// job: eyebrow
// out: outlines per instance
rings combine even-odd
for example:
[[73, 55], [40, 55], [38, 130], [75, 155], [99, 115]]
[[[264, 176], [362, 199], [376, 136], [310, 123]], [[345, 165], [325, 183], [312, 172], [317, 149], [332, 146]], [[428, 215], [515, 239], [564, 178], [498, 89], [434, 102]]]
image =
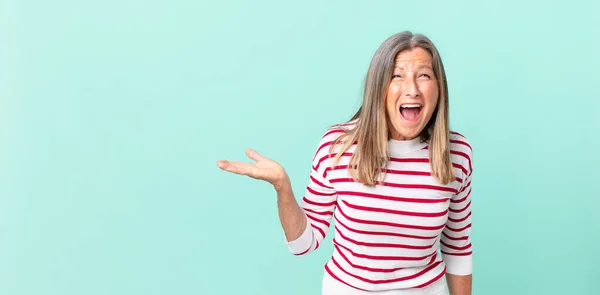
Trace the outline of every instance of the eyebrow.
[[[433, 70], [431, 66], [423, 64], [416, 66], [417, 71], [419, 69], [426, 68], [432, 70]], [[401, 70], [405, 70], [405, 68], [400, 66], [401, 67], [397, 66], [396, 66], [393, 68]]]

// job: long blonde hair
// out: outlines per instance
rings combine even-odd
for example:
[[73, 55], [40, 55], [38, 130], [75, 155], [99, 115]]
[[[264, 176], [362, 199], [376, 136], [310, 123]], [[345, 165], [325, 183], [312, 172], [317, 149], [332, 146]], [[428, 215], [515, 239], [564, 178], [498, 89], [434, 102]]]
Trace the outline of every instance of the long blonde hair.
[[341, 134], [330, 148], [330, 156], [336, 146], [341, 146], [332, 162], [332, 167], [338, 163], [343, 152], [347, 151], [353, 143], [357, 144], [348, 166], [351, 175], [355, 180], [368, 186], [372, 186], [384, 176], [383, 171], [389, 159], [388, 150], [389, 131], [388, 118], [385, 108], [385, 99], [392, 75], [396, 55], [401, 51], [418, 47], [425, 49], [431, 54], [433, 62], [433, 70], [438, 82], [439, 94], [438, 104], [429, 122], [419, 136], [424, 141], [429, 141], [430, 162], [432, 174], [441, 184], [446, 184], [454, 180], [452, 165], [450, 158], [450, 143], [448, 90], [446, 77], [441, 58], [435, 46], [426, 36], [405, 31], [395, 34], [384, 41], [375, 53], [371, 61], [366, 77], [362, 105], [350, 121], [356, 121], [356, 126]]

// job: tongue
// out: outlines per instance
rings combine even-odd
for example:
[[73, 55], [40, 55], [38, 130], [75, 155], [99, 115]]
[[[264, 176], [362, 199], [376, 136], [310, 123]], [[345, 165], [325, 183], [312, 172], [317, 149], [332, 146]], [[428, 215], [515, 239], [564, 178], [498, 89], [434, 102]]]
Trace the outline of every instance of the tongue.
[[401, 114], [406, 120], [411, 121], [415, 120], [420, 112], [420, 108], [401, 108]]

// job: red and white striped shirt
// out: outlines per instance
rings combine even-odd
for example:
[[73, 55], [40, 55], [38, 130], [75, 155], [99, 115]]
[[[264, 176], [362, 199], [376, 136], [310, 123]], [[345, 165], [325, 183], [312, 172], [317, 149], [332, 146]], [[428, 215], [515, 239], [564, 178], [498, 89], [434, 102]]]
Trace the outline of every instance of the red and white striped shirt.
[[285, 241], [291, 252], [296, 255], [308, 254], [318, 248], [334, 220], [333, 255], [325, 265], [325, 270], [335, 279], [354, 288], [370, 291], [380, 291], [398, 289], [423, 288], [443, 277], [445, 273], [460, 275], [472, 274], [472, 248], [470, 240], [471, 216], [471, 196], [472, 150], [466, 138], [456, 132], [451, 132], [451, 159], [456, 180], [446, 185], [441, 185], [431, 176], [430, 157], [427, 143], [422, 143], [419, 138], [407, 141], [389, 140], [388, 146], [390, 159], [386, 168], [387, 174], [385, 180], [374, 187], [369, 187], [353, 181], [346, 168], [356, 144], [344, 153], [339, 163], [333, 169], [330, 164], [334, 157], [329, 155], [329, 148], [334, 140], [351, 125], [338, 125], [329, 129], [322, 138], [314, 158], [309, 182], [301, 205], [307, 217], [308, 225], [303, 234], [294, 241]]

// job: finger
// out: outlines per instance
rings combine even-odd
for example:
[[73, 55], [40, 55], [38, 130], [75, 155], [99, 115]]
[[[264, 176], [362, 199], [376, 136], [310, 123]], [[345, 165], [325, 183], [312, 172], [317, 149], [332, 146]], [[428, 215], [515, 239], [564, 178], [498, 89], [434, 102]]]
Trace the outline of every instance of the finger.
[[237, 174], [244, 175], [257, 178], [256, 167], [252, 164], [238, 162], [220, 161], [219, 162], [218, 160], [217, 165], [223, 170]]
[[247, 149], [246, 151], [246, 155], [253, 160], [257, 162], [267, 160], [269, 159], [261, 155], [256, 151], [252, 149]]
[[220, 160], [216, 162], [217, 166], [222, 169], [225, 169], [229, 164], [229, 162], [225, 160]]

